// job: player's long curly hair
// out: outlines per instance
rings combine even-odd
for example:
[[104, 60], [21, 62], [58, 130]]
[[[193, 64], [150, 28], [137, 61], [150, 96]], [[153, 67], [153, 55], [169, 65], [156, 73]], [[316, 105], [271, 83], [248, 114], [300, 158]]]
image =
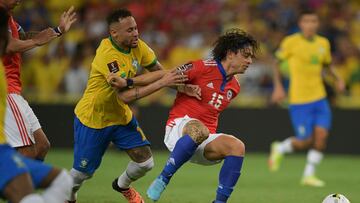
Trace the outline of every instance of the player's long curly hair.
[[8, 42], [8, 19], [9, 17], [7, 11], [2, 7], [0, 7], [0, 56], [2, 56], [5, 52], [6, 47]]
[[226, 58], [226, 56], [229, 50], [230, 51], [236, 53], [246, 47], [252, 47], [254, 55], [258, 52], [259, 48], [259, 43], [250, 35], [241, 29], [235, 28], [226, 31], [226, 33], [220, 36], [214, 44], [214, 49], [212, 50], [212, 54], [214, 59], [220, 61]]

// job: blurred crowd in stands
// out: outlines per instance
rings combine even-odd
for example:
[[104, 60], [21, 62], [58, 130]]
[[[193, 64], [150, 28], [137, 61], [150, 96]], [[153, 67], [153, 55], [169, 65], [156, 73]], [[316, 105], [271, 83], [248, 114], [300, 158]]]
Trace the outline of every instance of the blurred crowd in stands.
[[[72, 5], [76, 6], [78, 21], [71, 31], [47, 46], [30, 51], [23, 55], [22, 78], [24, 86], [23, 93], [31, 102], [46, 103], [69, 102], [76, 102], [81, 96], [86, 84], [91, 62], [100, 40], [108, 36], [105, 18], [110, 11], [116, 8], [125, 7], [132, 11], [137, 21], [141, 38], [152, 47], [161, 63], [167, 68], [172, 68], [193, 59], [209, 57], [210, 49], [216, 37], [228, 28], [239, 27], [254, 35], [261, 43], [261, 51], [254, 64], [245, 75], [241, 76], [242, 92], [233, 105], [241, 107], [263, 107], [271, 105], [268, 101], [272, 91], [271, 69], [270, 65], [275, 51], [283, 37], [297, 31], [297, 15], [302, 8], [307, 7], [314, 8], [319, 13], [321, 21], [320, 33], [331, 41], [333, 60], [333, 64], [346, 82], [347, 88], [345, 93], [340, 94], [333, 90], [332, 85], [333, 81], [327, 78], [328, 90], [332, 104], [341, 107], [360, 107], [360, 1], [356, 0], [140, 0], [75, 0], [71, 1], [57, 0], [33, 0], [24, 2], [15, 10], [14, 17], [26, 31], [41, 30], [49, 26], [56, 26], [60, 15]], [[160, 92], [141, 101], [142, 105], [157, 103], [165, 105], [171, 104], [174, 92], [169, 89]], [[282, 70], [285, 79], [287, 76], [287, 71], [285, 66]]]

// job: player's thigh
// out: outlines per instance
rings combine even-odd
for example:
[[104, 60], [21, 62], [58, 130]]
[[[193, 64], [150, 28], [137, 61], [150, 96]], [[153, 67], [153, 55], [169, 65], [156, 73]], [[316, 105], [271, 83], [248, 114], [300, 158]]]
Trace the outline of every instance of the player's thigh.
[[311, 104], [306, 104], [302, 105], [290, 105], [289, 108], [289, 113], [293, 127], [295, 134], [296, 139], [300, 140], [299, 141], [308, 139], [313, 134], [314, 126], [314, 115], [312, 112], [313, 108]]
[[19, 95], [15, 94], [7, 94], [7, 101], [5, 121], [5, 134], [9, 143], [13, 147], [20, 147], [32, 145], [35, 141], [32, 132], [32, 128], [28, 118], [27, 117], [27, 113], [30, 108], [27, 104], [23, 102], [23, 98]]
[[2, 144], [4, 145], [0, 145], [0, 187], [1, 195], [6, 197], [12, 200], [18, 198], [23, 195], [26, 195], [32, 192], [33, 190], [31, 179], [29, 175], [27, 174], [28, 170], [26, 165], [23, 161], [22, 156], [17, 153], [13, 148], [8, 145]]
[[111, 133], [114, 129], [111, 127], [100, 129], [96, 129], [90, 128], [82, 124], [79, 119], [75, 116], [74, 123], [74, 157], [73, 168], [84, 173], [92, 175], [100, 165], [103, 156], [111, 140]]
[[38, 148], [43, 148], [41, 149], [45, 148], [48, 149], [50, 147], [50, 143], [47, 137], [42, 129], [43, 128], [40, 128], [38, 129], [33, 133], [35, 141], [35, 146]]
[[177, 142], [183, 135], [184, 127], [191, 121], [197, 120], [187, 116], [183, 116], [185, 117], [175, 119], [175, 120], [167, 125], [165, 131], [164, 142], [169, 151], [173, 151], [174, 148]]
[[221, 162], [221, 159], [208, 159], [205, 155], [205, 149], [209, 143], [213, 142], [221, 136], [224, 134], [210, 134], [208, 138], [199, 145], [196, 150], [192, 157], [191, 156], [190, 162], [195, 163], [201, 165], [213, 165], [217, 164]]
[[231, 135], [225, 134], [221, 134], [213, 140], [206, 144], [204, 150], [204, 156], [206, 159], [214, 161], [215, 160], [220, 160], [227, 156], [244, 156], [245, 154], [245, 144], [239, 139]]
[[315, 126], [319, 128], [322, 128], [327, 131], [330, 129], [332, 120], [332, 114], [330, 106], [327, 100], [325, 99], [323, 99], [315, 103], [316, 112], [315, 119]]

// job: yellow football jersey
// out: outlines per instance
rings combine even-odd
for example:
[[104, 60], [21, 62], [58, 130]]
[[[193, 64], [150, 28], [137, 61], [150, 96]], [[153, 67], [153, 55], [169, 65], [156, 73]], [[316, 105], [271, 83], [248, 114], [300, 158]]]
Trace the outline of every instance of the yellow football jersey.
[[279, 49], [276, 53], [278, 59], [287, 61], [289, 68], [290, 85], [289, 90], [289, 104], [302, 104], [312, 102], [326, 97], [325, 88], [323, 84], [322, 73], [323, 64], [331, 64], [331, 55], [329, 42], [326, 38], [316, 35], [312, 40], [306, 39], [301, 33], [297, 33], [284, 38]]
[[116, 93], [108, 83], [106, 79], [110, 72], [114, 72], [118, 75], [124, 78], [130, 78], [135, 76], [139, 67], [148, 67], [154, 65], [157, 60], [153, 51], [146, 43], [139, 39], [138, 46], [139, 47], [130, 49], [130, 51], [126, 52], [115, 44], [111, 38], [103, 39], [98, 48], [94, 59], [91, 65], [91, 69], [87, 87], [81, 99], [78, 103], [75, 109], [75, 113], [81, 122], [88, 127], [98, 129], [114, 125], [126, 125], [132, 120], [132, 113], [128, 105], [126, 104], [118, 98]]
[[0, 62], [0, 144], [2, 144], [6, 143], [6, 141], [4, 129], [4, 124], [6, 105], [7, 87], [6, 85], [5, 74], [3, 65], [1, 61]]

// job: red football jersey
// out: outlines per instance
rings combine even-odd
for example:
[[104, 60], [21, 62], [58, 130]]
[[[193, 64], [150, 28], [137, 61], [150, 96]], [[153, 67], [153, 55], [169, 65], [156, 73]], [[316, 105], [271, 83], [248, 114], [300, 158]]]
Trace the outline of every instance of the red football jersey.
[[214, 60], [198, 60], [181, 66], [181, 68], [188, 77], [189, 79], [187, 83], [197, 85], [201, 88], [201, 96], [202, 100], [197, 99], [178, 92], [175, 100], [173, 106], [170, 111], [167, 125], [173, 122], [174, 119], [182, 117], [186, 115], [199, 120], [206, 125], [211, 133], [215, 133], [217, 128], [219, 114], [228, 106], [230, 102], [240, 91], [240, 85], [235, 77], [226, 80], [226, 73], [220, 62], [219, 64]]
[[[5, 73], [7, 81], [8, 87], [8, 93], [16, 93], [20, 94], [21, 90], [20, 71], [21, 61], [21, 57], [20, 53], [13, 53], [15, 54], [10, 54], [4, 55], [2, 59], [4, 67], [5, 67]], [[9, 32], [11, 32], [12, 37], [18, 39], [19, 39], [19, 31], [21, 28], [18, 23], [14, 20], [12, 16], [10, 16], [8, 24], [9, 28]]]

